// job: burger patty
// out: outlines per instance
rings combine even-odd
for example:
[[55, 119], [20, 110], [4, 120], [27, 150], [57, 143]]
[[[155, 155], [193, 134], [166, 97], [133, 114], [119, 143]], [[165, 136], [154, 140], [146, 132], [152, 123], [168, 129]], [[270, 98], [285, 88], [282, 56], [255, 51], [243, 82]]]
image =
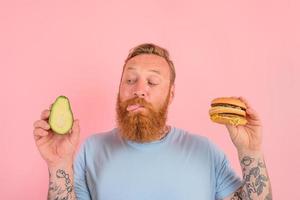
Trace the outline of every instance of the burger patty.
[[213, 104], [210, 106], [214, 107], [218, 106], [229, 107], [242, 110], [245, 111], [246, 111], [246, 109], [235, 105], [228, 104], [216, 103], [217, 104]]
[[245, 116], [233, 113], [220, 113], [216, 115], [224, 116], [223, 115], [225, 116], [226, 114], [227, 116], [230, 115], [236, 116], [245, 117]]

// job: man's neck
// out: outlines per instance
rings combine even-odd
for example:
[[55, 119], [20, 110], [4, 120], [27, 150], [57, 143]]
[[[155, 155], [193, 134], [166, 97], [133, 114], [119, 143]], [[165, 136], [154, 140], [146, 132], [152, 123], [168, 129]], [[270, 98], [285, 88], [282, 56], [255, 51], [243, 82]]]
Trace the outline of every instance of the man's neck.
[[171, 127], [169, 125], [165, 125], [165, 126], [162, 131], [161, 137], [158, 139], [161, 140], [167, 136], [170, 131]]
[[[156, 134], [156, 137], [154, 137], [150, 140], [146, 141], [142, 141], [144, 142], [134, 140], [132, 141], [144, 143], [145, 142], [145, 143], [150, 142], [159, 141], [166, 137], [170, 131], [171, 130], [171, 126], [167, 125], [165, 125], [161, 130], [159, 134]], [[127, 140], [129, 138], [124, 137], [124, 134], [123, 136], [121, 132], [121, 135], [123, 138]]]

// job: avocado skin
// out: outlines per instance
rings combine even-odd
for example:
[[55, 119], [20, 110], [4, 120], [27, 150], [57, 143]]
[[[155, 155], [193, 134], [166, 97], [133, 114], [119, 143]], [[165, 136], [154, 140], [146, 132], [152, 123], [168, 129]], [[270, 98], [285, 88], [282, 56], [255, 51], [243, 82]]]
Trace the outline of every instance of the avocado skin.
[[[70, 103], [69, 99], [65, 96], [63, 95], [61, 95], [57, 97], [55, 101], [52, 105], [50, 109], [49, 124], [54, 133], [62, 135], [67, 134], [68, 134], [71, 129], [73, 125], [73, 114]], [[57, 116], [56, 111], [59, 111], [56, 109], [59, 109], [58, 105], [60, 104], [60, 106], [63, 102], [64, 106], [67, 106], [64, 115], [65, 113], [64, 121], [59, 125], [63, 125], [63, 128], [60, 128], [58, 123], [57, 122], [57, 117], [63, 117], [61, 116]], [[68, 120], [69, 124], [65, 124], [67, 123]]]

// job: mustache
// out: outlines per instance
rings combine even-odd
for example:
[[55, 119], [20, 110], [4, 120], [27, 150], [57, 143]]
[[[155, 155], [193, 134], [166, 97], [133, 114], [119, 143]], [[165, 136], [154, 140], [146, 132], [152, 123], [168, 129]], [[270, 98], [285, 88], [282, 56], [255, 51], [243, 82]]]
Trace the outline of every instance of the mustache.
[[153, 108], [152, 104], [146, 101], [145, 99], [137, 97], [134, 97], [134, 98], [126, 100], [127, 101], [123, 102], [123, 106], [126, 108], [128, 106], [138, 104], [141, 106], [145, 107], [143, 108], [153, 109]]

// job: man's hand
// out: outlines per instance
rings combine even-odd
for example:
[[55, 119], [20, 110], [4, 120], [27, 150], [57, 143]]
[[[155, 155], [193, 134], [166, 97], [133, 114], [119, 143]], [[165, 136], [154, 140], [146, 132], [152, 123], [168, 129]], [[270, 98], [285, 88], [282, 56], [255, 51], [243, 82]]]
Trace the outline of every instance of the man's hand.
[[246, 104], [246, 118], [248, 122], [246, 125], [232, 126], [234, 125], [226, 125], [227, 128], [230, 134], [231, 139], [237, 149], [242, 170], [243, 176], [243, 184], [240, 189], [235, 192], [223, 200], [245, 200], [251, 199], [256, 200], [261, 199], [268, 200], [272, 200], [272, 193], [270, 181], [267, 170], [261, 147], [262, 143], [262, 125], [261, 121], [258, 116], [258, 115], [245, 98], [239, 97], [240, 100]]
[[41, 119], [34, 122], [34, 130], [33, 132], [36, 145], [41, 155], [46, 162], [48, 166], [49, 174], [49, 179], [48, 200], [60, 199], [64, 199], [75, 200], [76, 198], [73, 185], [74, 179], [73, 164], [76, 148], [79, 142], [80, 129], [78, 120], [74, 120], [73, 126], [69, 133], [64, 135], [59, 135], [53, 132], [50, 128], [48, 123], [48, 119], [50, 114], [50, 110], [44, 110], [41, 114]]
[[54, 167], [58, 165], [67, 164], [72, 165], [73, 159], [79, 140], [80, 130], [79, 125], [79, 121], [77, 120], [74, 121], [73, 126], [69, 134], [63, 135], [59, 135], [54, 133], [50, 128], [48, 123], [48, 119], [50, 114], [50, 110], [44, 110], [41, 114], [41, 119], [34, 122], [34, 130], [33, 132], [36, 145], [41, 155], [48, 165], [48, 167]]
[[246, 118], [248, 122], [246, 125], [240, 125], [236, 126], [230, 125], [226, 125], [227, 128], [230, 134], [231, 139], [234, 144], [239, 152], [256, 152], [261, 150], [262, 138], [262, 124], [257, 113], [256, 112], [245, 98], [241, 97], [239, 97], [240, 100], [246, 104]]

